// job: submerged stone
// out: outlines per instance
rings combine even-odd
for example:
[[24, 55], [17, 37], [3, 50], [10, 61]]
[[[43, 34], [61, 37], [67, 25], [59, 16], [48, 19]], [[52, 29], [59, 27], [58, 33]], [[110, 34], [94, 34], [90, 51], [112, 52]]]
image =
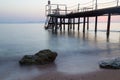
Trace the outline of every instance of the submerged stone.
[[57, 54], [56, 52], [52, 52], [51, 50], [47, 49], [45, 50], [40, 51], [34, 55], [26, 55], [18, 62], [22, 65], [27, 65], [40, 64], [48, 64], [54, 62], [55, 58], [56, 60]]
[[99, 63], [100, 68], [111, 69], [120, 69], [120, 57], [116, 57], [118, 58], [108, 60], [104, 60]]

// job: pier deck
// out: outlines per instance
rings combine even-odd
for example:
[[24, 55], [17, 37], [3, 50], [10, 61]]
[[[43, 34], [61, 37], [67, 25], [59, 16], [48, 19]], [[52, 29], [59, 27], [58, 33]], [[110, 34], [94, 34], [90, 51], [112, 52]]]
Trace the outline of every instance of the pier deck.
[[120, 15], [120, 6], [115, 6], [117, 7], [112, 7], [108, 8], [100, 9], [89, 11], [81, 12], [71, 13], [58, 15], [53, 14], [49, 14], [48, 16], [62, 18], [72, 18], [85, 17], [90, 17], [101, 16], [109, 14], [116, 15]]

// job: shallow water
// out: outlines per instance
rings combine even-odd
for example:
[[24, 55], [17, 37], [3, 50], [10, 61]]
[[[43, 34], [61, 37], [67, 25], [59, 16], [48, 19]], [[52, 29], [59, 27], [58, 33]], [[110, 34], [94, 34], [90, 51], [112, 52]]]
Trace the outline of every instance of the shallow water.
[[[106, 37], [106, 32], [105, 34], [106, 28], [106, 24], [100, 22], [98, 28], [98, 32], [95, 36], [94, 31], [94, 25], [92, 22], [90, 25], [90, 30], [88, 31], [84, 34], [82, 32], [82, 26], [80, 32], [76, 31], [71, 31], [69, 32], [65, 31], [59, 32], [59, 30], [57, 34], [54, 34], [50, 31], [44, 30], [43, 24], [0, 24], [0, 80], [29, 80], [30, 77], [35, 77], [35, 76], [49, 72], [53, 72], [55, 71], [68, 74], [73, 74], [90, 72], [94, 71], [99, 70], [98, 64], [99, 60], [106, 58], [120, 56], [120, 30], [119, 23], [112, 23], [111, 28], [110, 38], [108, 40]], [[47, 65], [37, 66], [20, 66], [18, 62], [21, 58], [23, 56], [26, 54], [33, 54], [43, 49], [50, 49], [54, 51], [58, 52], [58, 56], [55, 62], [55, 63]]]

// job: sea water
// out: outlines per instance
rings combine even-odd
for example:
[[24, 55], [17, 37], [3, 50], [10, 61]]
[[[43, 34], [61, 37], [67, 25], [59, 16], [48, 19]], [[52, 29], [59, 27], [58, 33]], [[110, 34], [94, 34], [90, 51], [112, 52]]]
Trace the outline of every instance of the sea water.
[[[44, 28], [44, 24], [40, 23], [35, 23], [21, 24], [15, 23], [17, 24], [0, 24], [0, 80], [31, 80], [27, 78], [38, 76], [36, 75], [41, 75], [48, 72], [58, 72], [62, 73], [71, 74], [85, 73], [94, 71], [99, 70], [98, 62], [104, 58], [108, 58], [120, 56], [120, 23], [112, 23], [111, 26], [111, 30], [109, 38], [109, 40], [106, 36], [106, 23], [99, 23], [98, 26], [98, 30], [96, 35], [94, 32], [94, 23], [90, 23], [89, 30], [89, 31], [86, 30], [85, 34], [83, 34], [82, 29], [82, 23], [80, 26], [80, 31], [77, 31], [77, 25], [74, 27], [76, 27], [75, 31], [72, 30], [68, 32], [67, 29], [67, 24], [66, 26], [66, 30], [64, 31], [58, 31], [58, 34], [54, 33], [53, 34], [51, 30], [45, 30]], [[57, 52], [58, 53], [58, 57], [56, 58], [55, 63], [46, 65], [38, 66], [20, 66], [19, 64], [19, 60], [25, 55], [35, 54], [37, 52], [44, 49], [50, 49]]]

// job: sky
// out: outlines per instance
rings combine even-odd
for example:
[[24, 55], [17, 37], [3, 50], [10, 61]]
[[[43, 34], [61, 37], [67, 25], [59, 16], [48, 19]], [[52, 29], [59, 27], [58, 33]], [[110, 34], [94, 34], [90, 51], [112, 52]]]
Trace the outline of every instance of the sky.
[[[0, 0], [0, 22], [37, 22], [44, 21], [45, 19], [45, 5], [46, 5], [48, 0]], [[67, 4], [68, 7], [75, 5], [79, 4], [78, 3], [82, 4], [93, 0], [51, 0], [51, 3], [55, 4], [59, 3], [57, 4]], [[106, 1], [104, 0], [98, 0], [98, 2], [102, 3]], [[112, 0], [107, 0], [107, 2], [108, 2]]]

